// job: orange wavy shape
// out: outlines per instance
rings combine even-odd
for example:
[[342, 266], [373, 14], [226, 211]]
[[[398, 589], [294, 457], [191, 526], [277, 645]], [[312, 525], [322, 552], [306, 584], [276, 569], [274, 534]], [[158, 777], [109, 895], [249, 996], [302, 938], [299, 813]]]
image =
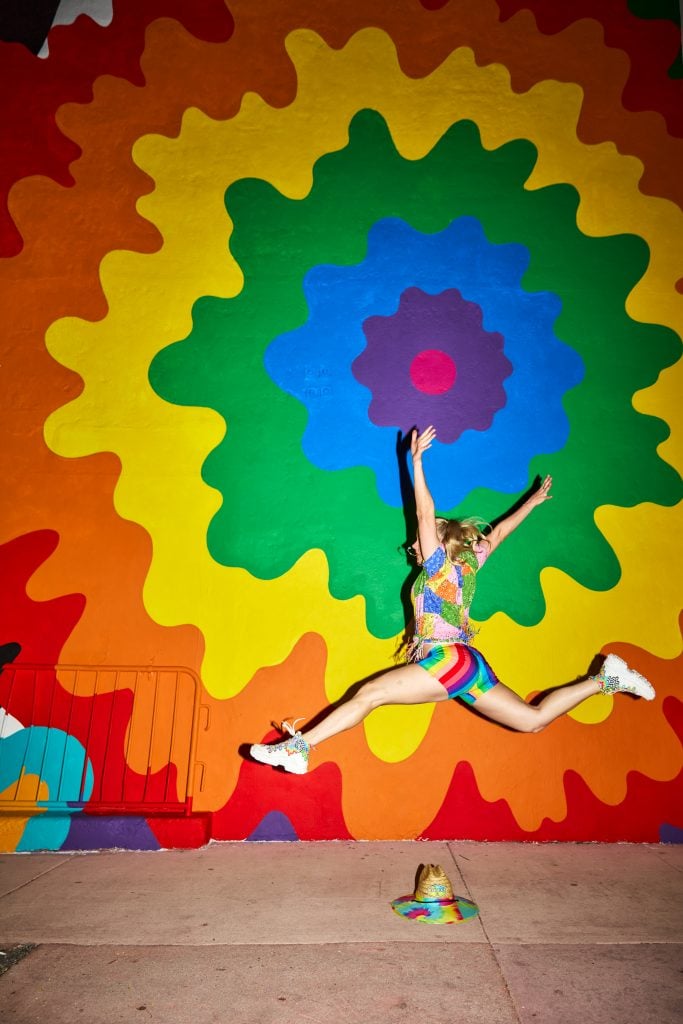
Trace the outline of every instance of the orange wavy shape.
[[[636, 771], [656, 780], [669, 780], [677, 775], [683, 763], [681, 744], [662, 713], [662, 702], [667, 695], [676, 695], [671, 665], [637, 649], [626, 652], [634, 665], [650, 676], [659, 693], [652, 705], [625, 697], [615, 698], [613, 713], [601, 724], [585, 726], [566, 716], [539, 734], [528, 735], [507, 731], [471, 713], [461, 705], [445, 704], [437, 705], [427, 737], [415, 755], [400, 765], [385, 765], [363, 753], [364, 739], [360, 730], [334, 739], [320, 753], [321, 759], [328, 756], [339, 763], [344, 781], [344, 817], [350, 832], [358, 838], [410, 838], [420, 833], [419, 821], [430, 822], [429, 811], [441, 805], [455, 762], [466, 760], [472, 765], [481, 795], [488, 801], [505, 800], [520, 827], [531, 832], [547, 817], [559, 821], [567, 815], [564, 772], [574, 769], [603, 803], [618, 804], [625, 798], [627, 772]], [[390, 792], [401, 794], [401, 812], [393, 805], [389, 816], [381, 807], [390, 802]], [[375, 798], [391, 779], [385, 802]]]
[[[305, 715], [313, 716], [327, 705], [325, 678], [327, 651], [323, 637], [313, 633], [304, 635], [281, 664], [259, 670], [239, 695], [227, 701], [213, 702], [208, 727], [200, 732], [197, 756], [204, 765], [204, 783], [193, 802], [195, 811], [217, 810], [225, 805], [236, 787], [246, 744], [276, 735], [269, 731], [270, 722]], [[350, 832], [356, 838], [412, 838], [434, 818], [447, 791], [454, 765], [452, 753], [434, 723], [414, 755], [403, 762], [388, 764], [375, 757], [370, 751], [362, 728], [357, 728], [331, 740], [313, 756], [312, 769], [330, 760], [337, 763], [342, 773], [343, 815]], [[395, 803], [396, 792], [401, 793], [400, 808]]]
[[[422, 55], [413, 49], [409, 63], [403, 55], [405, 47], [398, 45], [401, 64], [407, 74], [419, 76], [432, 69], [434, 56], [438, 53], [441, 61], [457, 46], [471, 46], [478, 64], [501, 63], [509, 70], [512, 89], [524, 93], [540, 80], [551, 79], [579, 84], [585, 93], [577, 128], [577, 137], [588, 145], [612, 140], [621, 153], [636, 155], [645, 165], [640, 185], [642, 192], [669, 198], [683, 206], [683, 182], [677, 170], [683, 165], [683, 140], [669, 134], [663, 115], [654, 111], [632, 111], [624, 108], [621, 98], [632, 70], [629, 55], [622, 50], [605, 46], [603, 25], [597, 20], [582, 19], [550, 37], [538, 31], [534, 15], [528, 10], [521, 10], [503, 23], [497, 21], [497, 5], [491, 0], [485, 0], [475, 5], [461, 0], [432, 15], [439, 30], [429, 54]], [[410, 45], [410, 39], [405, 39], [406, 50]]]
[[196, 776], [193, 809], [198, 812], [217, 811], [225, 805], [234, 791], [243, 762], [244, 745], [261, 740], [270, 727], [271, 721], [298, 715], [297, 708], [318, 709], [326, 703], [324, 676], [327, 652], [325, 643], [318, 634], [305, 634], [295, 645], [286, 659], [279, 664], [260, 669], [237, 696], [228, 700], [219, 700], [206, 695], [203, 701], [206, 706], [201, 715], [196, 757], [201, 767]]
[[[565, 715], [540, 734], [528, 735], [508, 731], [474, 714], [457, 701], [437, 705], [423, 742], [412, 756], [399, 763], [384, 763], [370, 752], [362, 726], [339, 735], [311, 754], [311, 770], [332, 760], [340, 769], [343, 781], [342, 811], [348, 831], [357, 839], [407, 839], [417, 837], [433, 819], [442, 804], [456, 764], [465, 760], [472, 765], [481, 797], [490, 802], [504, 800], [522, 829], [533, 832], [546, 817], [559, 822], [566, 816], [565, 771], [576, 771], [602, 803], [616, 805], [625, 799], [628, 772], [636, 771], [654, 780], [667, 781], [677, 776], [683, 764], [683, 747], [663, 714], [662, 705], [667, 696], [678, 696], [671, 663], [623, 643], [612, 648], [653, 681], [658, 697], [651, 703], [622, 696], [615, 698], [611, 715], [599, 725], [584, 725]], [[326, 652], [323, 638], [307, 633], [281, 665], [259, 671], [239, 696], [216, 707], [213, 726], [202, 734], [200, 758], [207, 764], [205, 790], [194, 803], [196, 810], [216, 809], [224, 804], [236, 784], [241, 762], [236, 752], [242, 744], [261, 740], [268, 722], [307, 714], [313, 716], [326, 706], [324, 679]], [[225, 760], [226, 750], [234, 755]], [[676, 663], [683, 666], [683, 654]]]
[[[394, 40], [402, 70], [413, 78], [428, 76], [457, 46], [471, 47], [479, 64], [502, 63], [510, 71], [512, 88], [522, 93], [544, 78], [578, 83], [586, 93], [577, 129], [578, 138], [588, 143], [613, 140], [620, 151], [638, 156], [644, 164], [642, 190], [683, 202], [683, 188], [675, 169], [681, 165], [683, 141], [668, 134], [663, 117], [655, 112], [634, 112], [623, 109], [621, 96], [630, 71], [629, 57], [623, 51], [606, 47], [600, 22], [585, 19], [550, 37], [538, 32], [532, 12], [522, 11], [501, 25], [495, 0], [481, 0], [480, 4], [452, 3], [438, 12], [427, 12], [418, 4], [395, 5], [384, 0], [354, 1], [330, 10], [312, 0], [294, 0], [285, 8], [271, 0], [273, 8], [256, 16], [248, 0], [237, 0], [231, 7], [235, 20], [235, 33], [225, 44], [207, 44], [193, 38], [174, 22], [158, 22], [151, 26], [142, 65], [148, 83], [142, 91], [123, 82], [115, 103], [104, 101], [107, 109], [127, 109], [126, 141], [131, 143], [147, 130], [169, 135], [177, 131], [183, 110], [195, 105], [214, 118], [232, 117], [245, 90], [256, 91], [275, 107], [291, 101], [296, 86], [293, 69], [284, 51], [284, 38], [297, 27], [311, 28], [333, 47], [342, 47], [357, 30], [370, 24], [384, 29]], [[119, 140], [112, 138], [106, 112], [93, 110], [90, 130], [106, 129], [99, 141], [110, 148]], [[86, 140], [77, 138], [85, 125], [71, 122], [69, 111], [84, 109], [69, 105], [60, 112], [61, 128], [83, 146]], [[263, 38], [263, 13], [267, 14], [269, 35]], [[136, 93], [141, 105], [125, 101]], [[92, 106], [100, 107], [97, 89]], [[128, 146], [122, 146], [128, 160]]]
[[[126, 223], [130, 220], [135, 200], [149, 188], [148, 179], [132, 163], [130, 151], [135, 140], [147, 132], [176, 133], [184, 110], [195, 105], [214, 118], [228, 118], [236, 112], [245, 91], [255, 91], [276, 108], [292, 101], [296, 87], [294, 70], [283, 48], [287, 33], [300, 26], [314, 29], [333, 47], [340, 47], [360, 28], [372, 24], [384, 29], [394, 40], [402, 69], [413, 78], [427, 75], [458, 46], [471, 46], [479, 64], [502, 63], [509, 69], [513, 88], [522, 93], [544, 77], [579, 83], [586, 94], [576, 133], [586, 143], [613, 140], [621, 152], [635, 154], [645, 164], [641, 190], [668, 197], [683, 205], [683, 187], [676, 169], [681, 165], [683, 141], [668, 135], [662, 116], [654, 112], [633, 113], [622, 108], [621, 95], [631, 67], [627, 53], [605, 47], [601, 24], [585, 19], [550, 37], [538, 32], [533, 15], [525, 9], [501, 25], [495, 0], [481, 0], [476, 6], [462, 1], [429, 13], [418, 2], [399, 5], [381, 0], [355, 0], [331, 10], [313, 0], [294, 0], [285, 7], [272, 0], [255, 10], [248, 0], [236, 0], [231, 5], [236, 31], [225, 44], [204, 43], [187, 33], [177, 22], [162, 20], [151, 24], [141, 64], [147, 83], [142, 89], [120, 79], [104, 78], [96, 82], [92, 104], [62, 106], [58, 116], [62, 130], [82, 147], [85, 155], [72, 165], [72, 171], [93, 162], [108, 174], [98, 182], [116, 182], [106, 201], [117, 203]], [[20, 184], [11, 193], [10, 208], [25, 240], [35, 208], [29, 197], [29, 216], [22, 217], [24, 191]], [[82, 169], [76, 182], [92, 178]]]

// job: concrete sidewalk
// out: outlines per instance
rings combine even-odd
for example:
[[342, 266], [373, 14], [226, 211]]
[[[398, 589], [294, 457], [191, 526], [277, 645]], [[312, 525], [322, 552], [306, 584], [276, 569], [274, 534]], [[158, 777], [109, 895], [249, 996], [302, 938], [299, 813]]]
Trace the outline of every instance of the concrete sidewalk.
[[[374, 1024], [420, 1020], [420, 1024], [608, 1024], [667, 1024], [683, 1020], [683, 846], [481, 844], [477, 843], [225, 843], [188, 851], [0, 856], [0, 949], [30, 942], [37, 947], [0, 977], [0, 1020], [20, 1024], [104, 1023], [157, 1021], [166, 1024], [340, 1022]], [[401, 919], [391, 911], [388, 901], [411, 891], [420, 863], [441, 863], [457, 892], [479, 904], [480, 917], [457, 925], [435, 926]]]

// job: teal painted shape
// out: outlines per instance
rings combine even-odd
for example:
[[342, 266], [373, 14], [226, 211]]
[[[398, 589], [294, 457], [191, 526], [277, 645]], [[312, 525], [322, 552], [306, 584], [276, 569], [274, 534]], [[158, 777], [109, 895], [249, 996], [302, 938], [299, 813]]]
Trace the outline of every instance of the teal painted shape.
[[43, 812], [31, 818], [28, 822], [17, 848], [17, 852], [25, 852], [45, 850], [60, 850], [67, 837], [71, 824], [71, 815], [51, 815]]
[[[74, 737], [59, 729], [37, 726], [29, 726], [0, 741], [0, 791], [4, 791], [17, 781], [22, 773], [36, 776], [48, 785], [49, 799], [37, 802], [35, 806], [48, 808], [52, 802], [86, 802], [93, 791], [94, 778], [92, 766], [81, 743]], [[46, 810], [31, 818], [17, 847], [18, 851], [45, 849], [59, 849], [66, 838], [71, 823], [68, 812], [53, 816]], [[72, 813], [77, 813], [80, 808], [74, 807]]]

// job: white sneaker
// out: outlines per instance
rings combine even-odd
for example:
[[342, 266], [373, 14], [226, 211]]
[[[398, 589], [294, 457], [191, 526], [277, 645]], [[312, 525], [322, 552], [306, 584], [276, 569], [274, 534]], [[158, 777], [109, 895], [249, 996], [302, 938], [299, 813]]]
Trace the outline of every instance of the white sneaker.
[[295, 731], [296, 723], [304, 719], [296, 719], [292, 724], [283, 720], [281, 727], [282, 731], [290, 733], [290, 738], [275, 744], [255, 744], [250, 747], [250, 754], [256, 761], [273, 766], [280, 766], [289, 772], [297, 774], [305, 774], [308, 770], [308, 765], [310, 745], [303, 737], [300, 731]]
[[609, 653], [596, 677], [603, 693], [627, 692], [642, 697], [647, 700], [653, 700], [656, 694], [654, 689], [648, 680], [632, 669], [618, 656]]

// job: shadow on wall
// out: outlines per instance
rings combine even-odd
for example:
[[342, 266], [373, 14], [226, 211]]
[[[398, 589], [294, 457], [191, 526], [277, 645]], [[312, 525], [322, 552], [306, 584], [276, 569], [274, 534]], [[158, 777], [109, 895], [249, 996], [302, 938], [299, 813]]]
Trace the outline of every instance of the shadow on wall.
[[0, 5], [0, 39], [9, 42], [21, 43], [37, 55], [44, 44], [61, 0], [31, 0], [30, 4], [22, 0], [11, 0]]
[[4, 666], [13, 662], [17, 657], [21, 651], [21, 644], [14, 642], [11, 642], [0, 645], [0, 672]]

